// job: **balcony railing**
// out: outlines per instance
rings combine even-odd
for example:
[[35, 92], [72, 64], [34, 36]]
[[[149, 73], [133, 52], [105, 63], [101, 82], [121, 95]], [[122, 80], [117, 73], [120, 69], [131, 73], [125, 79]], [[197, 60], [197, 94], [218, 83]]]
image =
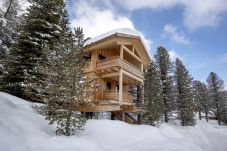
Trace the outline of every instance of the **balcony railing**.
[[116, 67], [120, 67], [134, 75], [140, 78], [143, 78], [143, 74], [140, 69], [136, 67], [127, 61], [125, 60], [121, 60], [119, 56], [113, 56], [115, 57], [111, 57], [97, 62], [96, 69], [97, 70], [101, 70], [107, 68]]
[[[109, 100], [118, 101], [119, 99], [119, 92], [117, 91], [105, 90], [101, 90], [97, 92], [96, 99], [99, 100]], [[125, 102], [133, 103], [133, 97], [130, 93], [126, 92], [123, 92], [122, 95], [123, 95], [122, 97], [122, 101]]]

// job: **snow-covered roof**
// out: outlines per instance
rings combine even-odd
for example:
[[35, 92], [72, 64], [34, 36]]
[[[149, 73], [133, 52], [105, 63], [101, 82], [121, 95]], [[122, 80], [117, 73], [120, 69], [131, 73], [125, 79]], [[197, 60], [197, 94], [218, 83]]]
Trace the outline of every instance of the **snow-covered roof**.
[[138, 32], [128, 28], [120, 28], [112, 30], [108, 32], [107, 32], [95, 37], [88, 40], [86, 44], [89, 44], [94, 43], [100, 40], [110, 36], [117, 33], [129, 35], [136, 36], [140, 37], [140, 34]]
[[145, 41], [142, 35], [138, 32], [134, 30], [127, 28], [119, 28], [112, 30], [108, 32], [102, 34], [93, 38], [89, 39], [86, 43], [88, 45], [89, 45], [103, 39], [115, 34], [121, 34], [133, 36], [136, 36], [140, 38], [150, 58], [151, 58], [150, 49], [149, 51], [148, 47], [144, 41]]

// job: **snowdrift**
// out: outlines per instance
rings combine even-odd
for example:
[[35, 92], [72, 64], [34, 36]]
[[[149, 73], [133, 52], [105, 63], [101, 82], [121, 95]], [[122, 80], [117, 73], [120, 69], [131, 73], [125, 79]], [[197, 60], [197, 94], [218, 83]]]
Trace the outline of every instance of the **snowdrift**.
[[89, 120], [85, 126], [85, 130], [80, 135], [68, 137], [64, 136], [56, 136], [53, 127], [49, 126], [47, 121], [40, 115], [35, 112], [31, 107], [32, 104], [16, 97], [4, 93], [0, 93], [0, 151], [48, 151], [52, 150], [59, 151], [135, 151], [193, 151], [227, 151], [227, 126], [219, 126], [213, 123], [207, 123], [204, 121], [197, 121], [197, 125], [194, 127], [185, 127], [163, 124], [158, 127], [147, 126], [143, 125], [130, 125], [120, 121], [100, 120]]

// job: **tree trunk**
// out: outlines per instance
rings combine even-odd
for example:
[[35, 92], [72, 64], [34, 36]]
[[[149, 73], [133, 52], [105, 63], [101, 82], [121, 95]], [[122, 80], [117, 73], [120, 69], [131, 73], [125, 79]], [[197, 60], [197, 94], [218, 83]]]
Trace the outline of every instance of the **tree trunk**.
[[208, 115], [207, 106], [205, 106], [205, 116], [207, 123], [208, 121]]
[[4, 12], [4, 17], [5, 19], [8, 13], [9, 13], [11, 6], [13, 2], [13, 0], [9, 0], [9, 5], [5, 13]]
[[70, 130], [69, 132], [70, 123], [71, 115], [72, 117], [71, 103], [70, 103], [68, 112], [67, 117], [66, 121], [67, 119], [66, 124], [66, 136], [70, 136]]
[[[70, 131], [69, 130], [71, 117], [72, 115], [72, 109], [73, 101], [75, 100], [71, 99], [70, 100], [70, 101], [68, 105], [68, 112], [67, 117], [66, 121], [67, 119], [66, 124], [66, 136], [70, 136]], [[73, 85], [71, 89], [71, 98], [73, 98], [75, 91], [74, 93], [75, 89], [75, 85], [76, 77], [75, 79], [76, 75], [73, 75], [73, 81], [72, 79]]]
[[[218, 120], [218, 124], [221, 125], [220, 114], [219, 107], [219, 103], [218, 99], [215, 100], [216, 104], [216, 119]], [[216, 95], [216, 97], [217, 97], [217, 96]]]
[[198, 108], [199, 114], [199, 119], [201, 120], [202, 119], [201, 112], [201, 107]]
[[111, 120], [115, 120], [115, 118], [112, 112], [111, 113]]
[[164, 110], [164, 114], [165, 122], [168, 122], [168, 114], [167, 109], [166, 105], [167, 107], [166, 99], [164, 99], [164, 105], [165, 109]]
[[140, 111], [137, 116], [137, 120], [139, 125], [141, 124], [141, 116]]
[[220, 116], [219, 109], [219, 105], [218, 92], [217, 85], [216, 84], [214, 74], [212, 77], [213, 86], [215, 95], [214, 98], [215, 96], [216, 110], [216, 117], [218, 121], [218, 124], [221, 125]]
[[221, 125], [220, 114], [219, 108], [217, 108], [217, 115], [216, 113], [217, 116], [218, 124]]
[[[163, 82], [163, 92], [164, 96], [165, 96], [163, 100], [164, 106], [164, 114], [165, 122], [168, 122], [168, 114], [167, 105], [167, 101], [166, 96], [167, 92], [166, 88], [167, 86], [166, 82]], [[162, 81], [166, 81], [166, 78], [162, 77]]]

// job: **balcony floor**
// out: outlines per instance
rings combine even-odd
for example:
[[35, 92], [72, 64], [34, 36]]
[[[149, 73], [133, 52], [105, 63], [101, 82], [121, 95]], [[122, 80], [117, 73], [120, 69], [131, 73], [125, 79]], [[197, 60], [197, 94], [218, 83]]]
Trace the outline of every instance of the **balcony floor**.
[[142, 111], [136, 107], [134, 103], [130, 103], [128, 102], [122, 103], [122, 106], [121, 106], [115, 101], [107, 101], [110, 103], [105, 103], [106, 102], [102, 100], [100, 101], [104, 103], [99, 103], [98, 104], [94, 102], [94, 103], [86, 105], [80, 106], [75, 106], [74, 110], [76, 111], [87, 112], [111, 112], [115, 111], [122, 112], [137, 112]]

